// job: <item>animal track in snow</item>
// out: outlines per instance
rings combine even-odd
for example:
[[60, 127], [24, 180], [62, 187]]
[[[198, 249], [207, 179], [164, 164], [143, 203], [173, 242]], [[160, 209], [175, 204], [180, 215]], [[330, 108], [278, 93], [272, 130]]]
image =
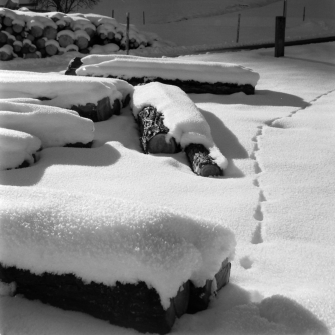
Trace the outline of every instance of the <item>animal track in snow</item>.
[[240, 259], [240, 264], [243, 268], [247, 270], [251, 268], [253, 264], [253, 261], [247, 256], [244, 257]]
[[258, 223], [251, 239], [251, 244], [258, 244], [263, 243], [263, 226], [264, 214], [262, 208], [262, 203], [267, 201], [267, 200], [262, 189], [262, 187], [259, 181], [259, 176], [263, 171], [261, 166], [257, 157], [257, 153], [261, 150], [260, 148], [259, 141], [263, 134], [265, 127], [283, 128], [278, 121], [283, 119], [292, 117], [299, 112], [304, 110], [323, 97], [332, 93], [335, 92], [335, 89], [327, 92], [318, 96], [309, 102], [304, 106], [293, 111], [287, 116], [275, 118], [266, 122], [264, 126], [258, 126], [256, 134], [252, 139], [254, 143], [253, 150], [249, 157], [254, 160], [254, 169], [256, 177], [253, 181], [254, 186], [259, 187], [259, 197], [258, 204], [255, 209], [253, 217]]

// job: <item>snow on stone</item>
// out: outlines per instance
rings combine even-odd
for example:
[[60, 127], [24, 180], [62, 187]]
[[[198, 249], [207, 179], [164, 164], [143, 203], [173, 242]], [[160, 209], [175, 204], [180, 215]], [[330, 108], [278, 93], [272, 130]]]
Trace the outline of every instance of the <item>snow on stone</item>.
[[74, 44], [71, 44], [64, 48], [65, 50], [65, 52], [74, 51], [78, 52], [79, 51], [79, 47], [78, 46]]
[[1, 47], [0, 48], [0, 52], [4, 52], [8, 54], [8, 55], [12, 55], [13, 53], [13, 47], [11, 45], [7, 44]]
[[76, 74], [80, 76], [96, 75], [99, 76], [113, 76], [125, 78], [160, 77], [165, 79], [196, 80], [194, 81], [213, 83], [220, 82], [218, 83], [249, 84], [255, 87], [259, 79], [259, 74], [248, 68], [239, 65], [226, 63], [214, 62], [188, 61], [169, 58], [147, 59], [144, 57], [115, 57], [114, 59], [95, 65], [82, 66], [76, 70]]
[[0, 127], [9, 129], [18, 130], [36, 136], [41, 140], [43, 148], [58, 146], [63, 146], [68, 144], [81, 143], [86, 144], [94, 140], [94, 123], [90, 120], [86, 118], [82, 118], [75, 112], [70, 112], [67, 110], [55, 107], [32, 104], [27, 104], [8, 102], [0, 100]]
[[45, 43], [45, 47], [49, 46], [47, 45], [52, 45], [59, 49], [60, 47], [59, 43], [57, 42], [59, 41], [53, 40], [47, 40]]
[[76, 36], [74, 32], [70, 30], [63, 30], [57, 33], [57, 39], [60, 39], [58, 38], [64, 35], [66, 35], [70, 37], [74, 40], [76, 40]]
[[85, 30], [77, 30], [74, 32], [75, 38], [76, 39], [80, 38], [78, 37], [83, 37], [87, 39], [88, 40], [90, 40], [90, 37]]
[[41, 21], [33, 19], [29, 21], [28, 20], [27, 25], [28, 29], [30, 29], [35, 26], [37, 26], [41, 28], [42, 29], [44, 29], [44, 25]]
[[209, 150], [211, 156], [220, 168], [225, 169], [229, 163], [216, 146], [213, 141], [210, 128], [204, 117], [196, 106], [182, 90], [175, 86], [162, 84], [157, 82], [153, 82], [145, 85], [135, 87], [131, 103], [134, 116], [137, 117], [138, 113], [144, 108], [151, 105], [164, 115], [164, 125], [169, 128], [169, 132], [166, 137], [167, 142], [172, 137], [184, 148], [191, 143], [202, 144]]
[[213, 278], [219, 269], [223, 260], [234, 255], [235, 241], [233, 233], [220, 225], [216, 225], [209, 221], [195, 218], [160, 207], [152, 207], [143, 204], [111, 198], [61, 191], [39, 190], [21, 187], [4, 187], [0, 189], [2, 198], [0, 220], [1, 224], [0, 249], [0, 260], [2, 264], [29, 270], [37, 275], [46, 272], [59, 274], [72, 273], [86, 282], [92, 281], [112, 286], [118, 281], [125, 283], [135, 283], [142, 281], [155, 288], [160, 296], [162, 304], [165, 309], [169, 307], [171, 298], [176, 295], [180, 286], [190, 278], [196, 286], [203, 286], [207, 279]]
[[0, 170], [3, 170], [16, 168], [26, 161], [30, 164], [34, 164], [34, 159], [33, 155], [39, 150], [41, 149], [41, 143], [40, 139], [34, 136], [20, 131], [10, 129], [0, 128]]
[[18, 19], [13, 20], [12, 24], [13, 26], [15, 25], [19, 25], [24, 27], [25, 23], [25, 21], [21, 19], [17, 18]]
[[108, 96], [112, 105], [116, 99], [122, 100], [133, 91], [133, 87], [125, 81], [116, 79], [114, 80], [99, 78], [88, 78], [71, 76], [40, 74], [32, 72], [18, 71], [13, 72], [12, 71], [0, 71], [0, 98], [4, 99], [13, 98], [39, 98], [41, 97], [51, 99], [42, 102], [43, 104], [65, 108], [70, 108], [74, 105], [85, 105], [88, 103], [95, 103]]
[[96, 29], [95, 25], [88, 19], [82, 14], [67, 14], [71, 19], [70, 27], [74, 30], [84, 30], [88, 28], [89, 28], [95, 31]]

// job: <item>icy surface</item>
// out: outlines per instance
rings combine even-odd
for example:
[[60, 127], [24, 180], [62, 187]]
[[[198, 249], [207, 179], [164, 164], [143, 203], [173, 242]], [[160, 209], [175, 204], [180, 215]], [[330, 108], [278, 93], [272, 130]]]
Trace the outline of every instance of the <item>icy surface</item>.
[[157, 82], [153, 82], [148, 84], [135, 87], [131, 102], [131, 107], [136, 118], [138, 114], [144, 107], [151, 106], [156, 108], [158, 112], [162, 113], [164, 117], [164, 125], [169, 128], [169, 132], [166, 136], [166, 141], [168, 141], [172, 136], [183, 149], [188, 145], [193, 143], [202, 144], [209, 150], [211, 156], [215, 162], [221, 169], [225, 169], [228, 165], [228, 161], [222, 154], [213, 141], [210, 128], [207, 122], [197, 107], [181, 89], [175, 86], [162, 84]]
[[8, 187], [0, 189], [4, 200], [1, 204], [1, 235], [0, 240], [1, 250], [0, 259], [2, 264], [29, 270], [40, 275], [45, 271], [58, 274], [72, 273], [86, 282], [92, 281], [112, 286], [118, 281], [125, 283], [135, 283], [142, 281], [155, 288], [159, 294], [164, 308], [169, 308], [170, 298], [174, 297], [183, 283], [190, 279], [198, 286], [204, 286], [207, 279], [214, 277], [224, 259], [233, 255], [235, 245], [234, 234], [221, 226], [202, 219], [192, 218], [180, 213], [174, 213], [165, 208], [145, 206], [141, 203], [130, 203], [124, 200], [64, 192], [51, 192], [47, 190], [36, 190], [32, 193], [29, 188]]
[[0, 128], [0, 170], [12, 169], [18, 167], [25, 161], [30, 164], [34, 163], [33, 153], [34, 155], [41, 147], [41, 142], [38, 138], [34, 136], [20, 131], [9, 129]]
[[123, 80], [107, 80], [96, 78], [88, 78], [72, 76], [51, 75], [39, 74], [31, 72], [23, 72], [0, 71], [0, 99], [17, 98], [39, 98], [41, 97], [51, 99], [43, 102], [44, 104], [54, 106], [65, 108], [69, 108], [74, 105], [84, 105], [88, 103], [95, 103], [108, 96], [112, 105], [116, 99], [123, 100], [129, 94], [131, 94], [133, 87]]
[[160, 77], [166, 79], [192, 80], [202, 82], [214, 83], [219, 82], [219, 83], [248, 84], [255, 86], [259, 79], [259, 74], [252, 71], [252, 70], [239, 65], [227, 64], [220, 62], [182, 61], [178, 59], [167, 58], [151, 59], [147, 59], [144, 57], [115, 57], [114, 59], [95, 65], [91, 65], [83, 66], [76, 70], [77, 75], [82, 76], [92, 75], [105, 76], [110, 75], [123, 78]]
[[17, 130], [28, 133], [37, 137], [41, 140], [43, 148], [57, 146], [63, 146], [67, 144], [81, 143], [86, 144], [94, 140], [94, 124], [91, 120], [81, 117], [75, 112], [55, 107], [33, 104], [9, 102], [0, 100], [0, 127], [4, 128]]

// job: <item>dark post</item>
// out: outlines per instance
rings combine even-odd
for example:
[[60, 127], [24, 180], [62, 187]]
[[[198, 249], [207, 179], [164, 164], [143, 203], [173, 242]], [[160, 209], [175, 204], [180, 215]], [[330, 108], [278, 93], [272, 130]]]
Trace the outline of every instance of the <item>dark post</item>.
[[126, 52], [128, 56], [129, 52], [129, 14], [128, 11], [126, 15], [127, 17], [127, 22], [126, 37]]
[[143, 10], [143, 25], [145, 25], [145, 12]]
[[112, 11], [112, 18], [114, 18], [114, 8]]
[[284, 0], [283, 15], [286, 19], [287, 11], [287, 0]]
[[240, 22], [241, 14], [238, 14], [238, 19], [237, 34], [236, 43], [240, 42], [239, 41], [240, 26]]
[[304, 5], [303, 16], [303, 21], [305, 21], [305, 15], [306, 7]]
[[282, 16], [277, 16], [276, 19], [275, 38], [275, 57], [282, 57], [284, 56], [285, 38], [285, 28], [286, 18]]

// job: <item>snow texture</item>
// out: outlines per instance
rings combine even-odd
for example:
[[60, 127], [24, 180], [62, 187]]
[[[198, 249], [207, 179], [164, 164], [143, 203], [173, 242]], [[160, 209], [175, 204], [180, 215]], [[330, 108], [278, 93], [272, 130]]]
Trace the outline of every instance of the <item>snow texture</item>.
[[12, 169], [18, 167], [25, 161], [30, 164], [34, 163], [33, 155], [41, 148], [41, 142], [38, 138], [34, 136], [20, 131], [9, 129], [0, 128], [0, 170]]
[[0, 98], [4, 99], [9, 98], [39, 98], [41, 97], [51, 99], [42, 102], [43, 104], [65, 108], [70, 108], [74, 105], [85, 105], [88, 103], [96, 103], [105, 97], [109, 97], [111, 106], [117, 98], [122, 101], [128, 94], [131, 94], [133, 87], [125, 81], [116, 79], [112, 80], [71, 76], [53, 75], [39, 74], [31, 72], [18, 71], [13, 74], [11, 71], [0, 71]]
[[135, 283], [142, 281], [155, 288], [160, 295], [162, 304], [165, 309], [169, 307], [171, 298], [175, 296], [183, 283], [190, 279], [198, 286], [205, 285], [206, 280], [214, 277], [224, 259], [233, 255], [235, 244], [234, 236], [228, 229], [205, 220], [190, 217], [180, 213], [175, 213], [165, 208], [145, 206], [141, 203], [132, 203], [117, 199], [63, 192], [51, 192], [47, 190], [37, 190], [33, 192], [28, 188], [8, 187], [1, 189], [1, 195], [4, 199], [1, 204], [1, 232], [0, 241], [1, 249], [0, 259], [2, 264], [29, 270], [34, 273], [41, 274], [45, 271], [58, 274], [72, 273], [86, 282], [92, 281], [112, 286], [118, 281], [125, 283]]
[[55, 107], [32, 104], [26, 104], [0, 101], [0, 127], [4, 128], [17, 130], [28, 133], [37, 137], [41, 140], [43, 148], [57, 146], [63, 146], [67, 144], [81, 143], [86, 144], [94, 140], [94, 124], [91, 120], [81, 117], [75, 112]]
[[76, 74], [80, 76], [96, 75], [97, 76], [107, 76], [109, 75], [124, 78], [160, 77], [166, 79], [194, 80], [195, 81], [213, 83], [220, 82], [218, 83], [249, 84], [255, 87], [259, 79], [259, 74], [250, 69], [239, 65], [217, 62], [185, 61], [181, 61], [178, 59], [169, 58], [151, 59], [147, 59], [144, 57], [115, 57], [114, 59], [100, 63], [99, 65], [92, 65], [82, 66], [76, 70]]
[[183, 149], [191, 143], [202, 144], [209, 150], [210, 155], [218, 166], [223, 169], [227, 168], [228, 162], [214, 143], [211, 135], [211, 131], [209, 126], [202, 114], [193, 102], [181, 89], [175, 86], [162, 84], [157, 82], [153, 82], [145, 85], [135, 87], [131, 102], [131, 107], [136, 118], [138, 114], [144, 107], [151, 106], [156, 108], [158, 112], [162, 113], [164, 118], [164, 125], [169, 128], [169, 132], [166, 136], [167, 143], [172, 136], [176, 141]]

